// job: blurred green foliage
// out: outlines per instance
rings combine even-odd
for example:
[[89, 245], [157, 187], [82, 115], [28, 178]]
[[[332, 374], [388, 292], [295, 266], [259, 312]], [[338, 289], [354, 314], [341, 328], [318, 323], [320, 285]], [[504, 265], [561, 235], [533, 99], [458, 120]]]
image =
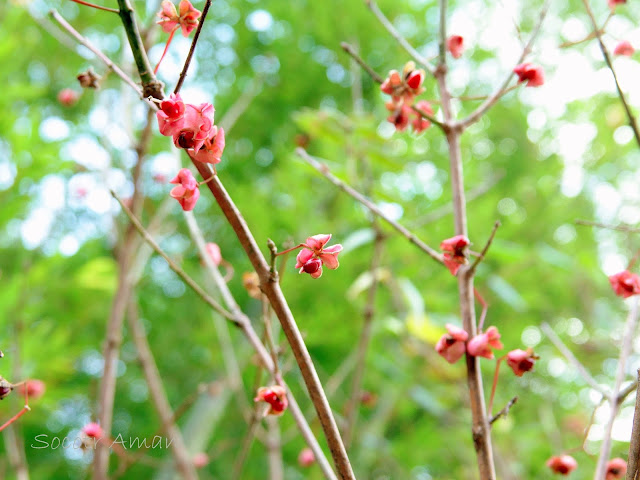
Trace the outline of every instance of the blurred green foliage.
[[[335, 174], [371, 197], [432, 247], [453, 234], [446, 142], [436, 127], [419, 136], [391, 132], [377, 84], [353, 67], [338, 45], [344, 40], [357, 44], [364, 58], [381, 74], [408, 61], [407, 55], [386, 33], [362, 2], [215, 0], [183, 92], [214, 102], [219, 120], [257, 80], [261, 90], [227, 135], [227, 149], [217, 171], [262, 246], [269, 237], [280, 246], [328, 231], [345, 246], [339, 271], [326, 271], [318, 281], [296, 274], [290, 257], [282, 285], [324, 383], [352, 356], [361, 329], [372, 251], [371, 215], [294, 156], [297, 144], [324, 160]], [[36, 435], [73, 438], [94, 415], [105, 327], [117, 278], [113, 250], [125, 222], [104, 188], [108, 186], [130, 196], [134, 141], [142, 127], [143, 107], [85, 48], [79, 48], [46, 17], [53, 7], [117, 63], [129, 65], [130, 53], [117, 17], [63, 0], [12, 0], [1, 3], [0, 100], [0, 347], [4, 352], [0, 373], [12, 381], [35, 377], [46, 381], [48, 391], [18, 423], [32, 479], [87, 478], [91, 455], [72, 449], [37, 448]], [[495, 403], [498, 409], [516, 394], [520, 401], [492, 430], [500, 479], [550, 478], [544, 463], [550, 455], [581, 445], [584, 430], [599, 399], [542, 334], [538, 325], [548, 321], [599, 381], [611, 385], [626, 307], [610, 290], [603, 268], [612, 257], [625, 264], [639, 246], [634, 236], [574, 225], [577, 218], [638, 223], [638, 147], [631, 141], [614, 141], [613, 131], [624, 133], [625, 116], [612, 90], [562, 104], [561, 116], [542, 116], [531, 95], [552, 95], [546, 89], [511, 92], [462, 138], [470, 236], [476, 250], [481, 250], [497, 218], [503, 223], [488, 257], [478, 270], [477, 287], [490, 304], [487, 324], [499, 326], [507, 350], [532, 345], [541, 357], [534, 372], [518, 379], [503, 367]], [[373, 406], [362, 406], [351, 457], [358, 479], [460, 479], [477, 478], [463, 364], [450, 366], [432, 348], [447, 322], [459, 323], [456, 279], [383, 223], [385, 238], [372, 342], [367, 359], [365, 388], [378, 398]], [[201, 478], [227, 478], [248, 426], [226, 383], [223, 359], [210, 311], [156, 255], [146, 265], [135, 295], [173, 408], [198, 397], [179, 422], [192, 452], [206, 450], [213, 461], [201, 471]], [[150, 438], [160, 428], [126, 327], [118, 379], [113, 435]], [[204, 192], [195, 212], [208, 241], [216, 241], [236, 272], [229, 285], [243, 308], [259, 326], [260, 306], [242, 287], [241, 274], [251, 266], [213, 200]], [[383, 1], [379, 6], [420, 51], [435, 53], [438, 9], [434, 0]], [[144, 223], [154, 217], [170, 188], [153, 176], [173, 177], [174, 147], [156, 132], [144, 168]], [[203, 285], [207, 282], [178, 205], [173, 203], [161, 230], [161, 246]], [[492, 82], [472, 72], [495, 67], [495, 50], [478, 41], [461, 59], [454, 95], [489, 94], [506, 72], [502, 68]], [[317, 466], [302, 471], [295, 460], [304, 445], [288, 415], [281, 418], [286, 479], [321, 479]], [[578, 1], [552, 7], [541, 44], [559, 51], [566, 21], [588, 23]], [[55, 98], [62, 88], [80, 89], [74, 77], [89, 66], [105, 77], [99, 91], [86, 90], [73, 108], [62, 107]], [[230, 330], [243, 372], [245, 397], [251, 403], [257, 379], [252, 353], [239, 332]], [[450, 15], [486, 26], [494, 1], [456, 1]], [[138, 463], [122, 478], [161, 478], [171, 455], [164, 449], [149, 450], [153, 462]], [[176, 38], [159, 76], [172, 86], [190, 41]], [[289, 349], [281, 337], [286, 377], [306, 410], [312, 411]], [[265, 447], [254, 443], [242, 478], [263, 478], [268, 464]], [[580, 154], [581, 187], [569, 194], [562, 179], [572, 172], [566, 151], [575, 148]], [[525, 39], [536, 20], [538, 2], [517, 4], [517, 20]], [[592, 125], [593, 138], [572, 138], [576, 144], [559, 144], [563, 127]], [[349, 376], [329, 398], [339, 421], [349, 396]], [[143, 24], [152, 26], [159, 1], [133, 1]], [[596, 460], [580, 451], [574, 479], [591, 479]], [[0, 440], [0, 477], [14, 478], [4, 435]], [[155, 28], [150, 32], [152, 61], [158, 60], [166, 37]], [[14, 395], [2, 403], [0, 418], [8, 418], [21, 408], [21, 399]], [[588, 42], [568, 50], [602, 67]], [[488, 391], [496, 362], [482, 361]], [[216, 382], [214, 395], [197, 394], [200, 383]], [[628, 443], [615, 441], [612, 455], [626, 457]], [[628, 27], [630, 10], [620, 6], [619, 21]], [[479, 103], [457, 102], [462, 116]], [[596, 454], [600, 442], [593, 436], [585, 447]], [[426, 98], [433, 100], [435, 83], [428, 77]], [[355, 81], [362, 85], [362, 99], [351, 88]], [[639, 357], [633, 354], [629, 372], [637, 369]], [[628, 419], [632, 397], [622, 406]], [[516, 41], [514, 25], [503, 24]], [[608, 7], [594, 6], [603, 19]]]

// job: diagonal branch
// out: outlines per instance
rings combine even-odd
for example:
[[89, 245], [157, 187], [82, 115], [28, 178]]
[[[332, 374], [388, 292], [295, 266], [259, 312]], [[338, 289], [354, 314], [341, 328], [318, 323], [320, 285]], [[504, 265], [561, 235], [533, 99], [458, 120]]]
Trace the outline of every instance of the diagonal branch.
[[[514, 75], [513, 69], [511, 70], [506, 78], [497, 90], [488, 98], [473, 112], [466, 118], [458, 122], [456, 126], [465, 129], [479, 120], [491, 107], [495, 105], [508, 89], [509, 84]], [[530, 38], [516, 64], [517, 65], [523, 62], [526, 57], [530, 53], [535, 42], [548, 9], [549, 4], [547, 2], [543, 7], [540, 13], [539, 19]]]
[[364, 0], [368, 7], [384, 27], [391, 35], [407, 52], [419, 64], [432, 74], [434, 74], [435, 70], [428, 59], [420, 54], [416, 49], [412, 47], [404, 37], [399, 33], [373, 0]]
[[[640, 387], [638, 387], [636, 393], [636, 400], [632, 428], [629, 450], [626, 480], [636, 480], [640, 475]], [[640, 385], [640, 368], [637, 372], [636, 386]]]
[[470, 272], [474, 272], [479, 264], [479, 263], [483, 261], [492, 243], [498, 228], [500, 227], [501, 223], [497, 220], [494, 224], [493, 228], [488, 240], [480, 254], [476, 259], [470, 268]]
[[199, 22], [186, 59], [184, 65], [173, 93], [177, 94], [180, 90], [186, 77], [188, 69], [194, 53], [204, 21], [211, 5], [212, 0], [206, 0]]
[[591, 9], [588, 0], [582, 0], [588, 15], [590, 19], [601, 50], [604, 57], [605, 61], [613, 76], [618, 94], [619, 97], [622, 103], [630, 125], [634, 133], [635, 138], [640, 148], [640, 133], [635, 116], [633, 114], [627, 101], [626, 97], [622, 91], [620, 84], [609, 53], [603, 42], [601, 29], [598, 28], [597, 23], [592, 10]]
[[427, 245], [403, 226], [388, 217], [371, 201], [341, 180], [334, 176], [329, 170], [327, 166], [319, 162], [308, 154], [303, 148], [297, 148], [296, 153], [311, 166], [333, 184], [359, 202], [367, 208], [373, 213], [384, 220], [397, 231], [433, 259], [442, 264], [443, 262], [443, 256], [439, 253]]

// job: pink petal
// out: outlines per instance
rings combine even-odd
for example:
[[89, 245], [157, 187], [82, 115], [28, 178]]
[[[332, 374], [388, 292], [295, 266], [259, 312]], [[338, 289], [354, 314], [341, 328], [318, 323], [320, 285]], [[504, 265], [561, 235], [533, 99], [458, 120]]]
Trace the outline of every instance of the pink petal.
[[311, 274], [310, 274], [312, 278], [316, 279], [322, 276], [322, 267], [320, 267], [317, 271]]
[[323, 253], [332, 254], [336, 254], [342, 251], [343, 249], [342, 245], [340, 244], [336, 244], [323, 249]]
[[332, 269], [337, 269], [339, 266], [339, 262], [337, 257], [337, 253], [335, 254], [328, 254], [324, 253], [319, 255], [319, 257], [327, 268]]
[[295, 266], [295, 268], [302, 268], [304, 264], [308, 262], [314, 255], [313, 251], [309, 250], [310, 249], [303, 248], [298, 254], [296, 258], [297, 262]]
[[316, 250], [321, 250], [331, 238], [331, 234], [319, 234], [311, 237], [307, 237], [306, 244], [310, 248]]

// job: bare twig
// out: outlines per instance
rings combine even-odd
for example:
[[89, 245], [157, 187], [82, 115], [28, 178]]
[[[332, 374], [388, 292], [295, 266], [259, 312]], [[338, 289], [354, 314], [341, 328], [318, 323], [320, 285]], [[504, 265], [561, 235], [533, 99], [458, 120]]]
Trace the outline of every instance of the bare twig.
[[586, 382], [588, 384], [594, 389], [608, 398], [609, 394], [601, 385], [599, 385], [581, 362], [576, 358], [568, 347], [561, 340], [548, 323], [545, 322], [541, 324], [541, 330], [546, 334], [549, 339], [568, 361], [581, 375]]
[[329, 404], [306, 346], [291, 311], [278, 283], [274, 281], [269, 266], [246, 223], [230, 196], [210, 166], [192, 159], [193, 163], [199, 171], [234, 231], [260, 279], [262, 290], [267, 296], [276, 315], [280, 321], [281, 325], [293, 352], [317, 413], [330, 449], [340, 479], [351, 480], [355, 479], [346, 451]]
[[126, 83], [134, 89], [142, 99], [143, 94], [140, 88], [127, 74], [96, 47], [78, 32], [55, 10], [51, 10], [49, 14], [58, 24], [68, 32], [81, 44], [87, 48], [92, 52], [111, 70]]
[[600, 47], [606, 63], [613, 76], [618, 94], [619, 97], [622, 103], [630, 125], [633, 131], [637, 143], [640, 148], [640, 133], [636, 119], [632, 112], [619, 83], [617, 75], [612, 62], [611, 57], [602, 39], [602, 34], [598, 26], [594, 15], [589, 4], [588, 0], [582, 0], [588, 15], [590, 19]]
[[198, 477], [185, 445], [180, 429], [176, 425], [173, 419], [173, 413], [164, 388], [163, 383], [152, 352], [148, 342], [146, 334], [138, 316], [136, 302], [130, 298], [127, 315], [127, 319], [138, 354], [138, 358], [148, 386], [151, 399], [160, 418], [163, 430], [172, 441], [171, 448], [176, 466], [183, 479], [190, 479], [197, 480]]
[[640, 228], [636, 228], [628, 226], [622, 225], [612, 225], [606, 224], [585, 220], [578, 219], [574, 222], [578, 225], [586, 226], [590, 226], [598, 228], [620, 231], [628, 233], [640, 233]]
[[[506, 92], [510, 82], [514, 75], [513, 69], [511, 70], [506, 78], [497, 90], [474, 111], [466, 118], [458, 122], [456, 126], [462, 127], [463, 129], [468, 127], [479, 120]], [[529, 40], [518, 60], [516, 65], [521, 64], [531, 51], [540, 30], [543, 21], [546, 15], [548, 8], [548, 2], [543, 7], [540, 13], [539, 19]]]
[[196, 45], [198, 41], [203, 24], [212, 2], [212, 0], [207, 0], [203, 8], [202, 13], [199, 19], [198, 25], [196, 30], [186, 59], [184, 65], [173, 93], [177, 94], [180, 90], [186, 77], [188, 69], [194, 53]]
[[620, 351], [617, 370], [613, 389], [609, 397], [609, 402], [610, 408], [609, 417], [604, 429], [598, 460], [595, 471], [594, 480], [605, 480], [607, 465], [611, 451], [612, 439], [611, 437], [613, 426], [619, 410], [619, 405], [617, 401], [626, 372], [626, 366], [628, 358], [632, 351], [632, 347], [636, 328], [638, 322], [639, 306], [638, 298], [634, 297], [631, 308], [626, 320], [622, 341], [622, 346]]
[[629, 395], [637, 389], [638, 382], [637, 379], [636, 379], [626, 387], [620, 391], [620, 392], [617, 399], [617, 404], [621, 405]]
[[640, 368], [637, 372], [636, 387], [637, 385], [636, 399], [629, 450], [626, 480], [636, 480], [640, 475]]
[[368, 7], [384, 27], [390, 34], [409, 54], [414, 60], [432, 74], [435, 72], [435, 68], [431, 64], [429, 60], [418, 52], [408, 42], [395, 28], [378, 7], [376, 3], [372, 0], [364, 0]]
[[470, 272], [474, 272], [481, 261], [483, 261], [492, 243], [498, 228], [500, 227], [501, 223], [497, 220], [494, 224], [493, 228], [488, 240], [480, 254], [476, 259], [470, 268]]
[[367, 208], [373, 213], [384, 220], [402, 235], [424, 252], [439, 263], [443, 263], [443, 256], [420, 240], [412, 233], [404, 227], [388, 217], [371, 201], [351, 187], [333, 175], [329, 170], [327, 166], [319, 162], [308, 154], [304, 149], [300, 148], [295, 150], [298, 155], [333, 184], [359, 202]]
[[384, 239], [379, 229], [378, 225], [374, 222], [374, 228], [376, 234], [369, 272], [371, 276], [371, 284], [368, 290], [366, 303], [363, 314], [363, 325], [358, 344], [356, 360], [356, 365], [353, 373], [350, 394], [345, 411], [345, 418], [344, 437], [347, 448], [351, 447], [357, 419], [359, 406], [361, 402], [362, 386], [366, 365], [366, 359], [371, 337], [375, 310], [375, 303], [378, 284], [378, 278], [377, 273], [380, 263], [384, 243]]
[[491, 425], [500, 418], [502, 417], [506, 417], [508, 414], [511, 408], [518, 400], [518, 396], [514, 396], [505, 406], [504, 408], [499, 411], [496, 415], [492, 416], [489, 420], [489, 424]]

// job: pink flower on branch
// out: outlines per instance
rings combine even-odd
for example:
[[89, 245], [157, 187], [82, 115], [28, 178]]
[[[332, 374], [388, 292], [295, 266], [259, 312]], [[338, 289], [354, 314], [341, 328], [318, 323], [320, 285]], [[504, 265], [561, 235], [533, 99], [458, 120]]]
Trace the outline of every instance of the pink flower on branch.
[[627, 462], [621, 458], [614, 458], [607, 463], [607, 467], [605, 480], [615, 480], [622, 479], [625, 475], [627, 471]]
[[225, 133], [223, 128], [218, 129], [215, 125], [212, 130], [214, 132], [210, 138], [205, 139], [204, 143], [200, 149], [193, 155], [194, 159], [201, 162], [215, 164], [219, 163], [225, 147]]
[[471, 244], [469, 240], [465, 235], [457, 235], [441, 242], [440, 247], [444, 254], [443, 263], [450, 271], [452, 275], [456, 275], [461, 265], [464, 265], [468, 263], [465, 251], [466, 247]]
[[159, 126], [160, 134], [167, 136], [172, 136], [180, 132], [184, 124], [184, 118], [186, 107], [179, 94], [174, 94], [172, 93], [168, 99], [163, 100], [160, 104], [160, 109], [156, 114]]
[[616, 46], [613, 51], [614, 55], [621, 55], [630, 57], [634, 54], [635, 50], [629, 41], [620, 41]]
[[17, 386], [17, 391], [22, 395], [26, 394], [29, 400], [35, 400], [39, 398], [44, 394], [46, 387], [45, 383], [40, 380], [34, 379], [32, 380], [28, 380]]
[[502, 349], [504, 344], [499, 340], [501, 336], [497, 328], [493, 326], [488, 328], [485, 333], [481, 333], [472, 338], [467, 345], [467, 351], [469, 355], [482, 357], [493, 360], [494, 356], [492, 349]]
[[465, 342], [468, 338], [468, 334], [465, 330], [450, 324], [445, 324], [448, 332], [441, 337], [437, 343], [435, 349], [446, 361], [452, 364], [456, 362], [464, 355], [466, 348]]
[[532, 370], [536, 361], [539, 357], [534, 354], [533, 350], [529, 348], [525, 351], [520, 349], [513, 350], [508, 353], [506, 359], [508, 365], [513, 371], [515, 375], [521, 377], [524, 373]]
[[288, 401], [285, 388], [279, 385], [276, 385], [268, 387], [260, 387], [254, 400], [256, 402], [262, 401], [270, 405], [266, 413], [268, 415], [275, 415], [277, 416], [282, 415], [288, 406]]
[[425, 71], [415, 68], [415, 63], [411, 61], [406, 63], [401, 74], [396, 70], [391, 70], [386, 78], [380, 87], [382, 92], [392, 96], [392, 101], [397, 104], [404, 104], [410, 106], [413, 102], [413, 98], [425, 90], [422, 86], [425, 76]]
[[545, 464], [555, 473], [563, 475], [567, 475], [577, 468], [578, 464], [576, 460], [571, 456], [569, 455], [553, 456]]
[[198, 24], [198, 18], [201, 16], [201, 12], [194, 8], [189, 0], [181, 0], [179, 7], [179, 14], [174, 5], [170, 0], [163, 0], [161, 10], [158, 14], [160, 19], [157, 22], [165, 33], [172, 33], [179, 26], [181, 27], [183, 36], [187, 37]]
[[608, 277], [611, 285], [616, 295], [626, 298], [635, 295], [640, 294], [640, 277], [637, 275], [626, 270]]
[[88, 423], [83, 427], [82, 431], [86, 436], [97, 440], [101, 439], [104, 435], [103, 430], [99, 424], [95, 423]]
[[[423, 117], [419, 112], [412, 111], [414, 118], [412, 122], [413, 131], [418, 134], [422, 132], [431, 126], [431, 122], [427, 119]], [[432, 116], [434, 113], [430, 103], [424, 100], [423, 100], [416, 103], [416, 108], [422, 111], [427, 114]]]
[[451, 35], [447, 40], [447, 48], [453, 57], [457, 59], [461, 57], [464, 49], [464, 44], [463, 46], [464, 41], [463, 37], [459, 35]]
[[63, 106], [68, 107], [73, 106], [77, 102], [79, 98], [79, 94], [75, 91], [71, 89], [67, 88], [60, 91], [57, 96], [58, 100]]
[[306, 243], [301, 245], [303, 248], [297, 256], [297, 261], [295, 268], [299, 268], [299, 273], [309, 273], [312, 278], [319, 278], [322, 274], [322, 267], [325, 266], [330, 269], [337, 269], [339, 266], [338, 255], [342, 250], [342, 244], [337, 244], [327, 247], [325, 247], [331, 238], [332, 234], [321, 234], [306, 238]]
[[302, 449], [298, 457], [298, 463], [301, 467], [306, 468], [311, 466], [315, 461], [315, 456], [312, 450], [309, 447]]
[[544, 84], [544, 72], [541, 66], [534, 65], [530, 63], [524, 63], [515, 67], [513, 71], [519, 78], [518, 83], [527, 82], [527, 87], [536, 87], [540, 86]]
[[214, 108], [212, 104], [208, 103], [203, 103], [198, 106], [186, 103], [183, 124], [179, 130], [173, 133], [173, 140], [176, 147], [193, 150], [194, 152], [198, 152], [208, 138], [217, 133], [217, 127], [214, 126]]
[[206, 243], [205, 248], [207, 253], [210, 257], [215, 265], [218, 266], [221, 264], [222, 260], [221, 251], [219, 245], [210, 241], [209, 243]]
[[175, 198], [180, 204], [184, 211], [191, 211], [195, 206], [200, 195], [199, 187], [197, 182], [189, 169], [183, 168], [178, 173], [174, 179], [169, 182], [178, 185], [170, 191], [171, 197]]

